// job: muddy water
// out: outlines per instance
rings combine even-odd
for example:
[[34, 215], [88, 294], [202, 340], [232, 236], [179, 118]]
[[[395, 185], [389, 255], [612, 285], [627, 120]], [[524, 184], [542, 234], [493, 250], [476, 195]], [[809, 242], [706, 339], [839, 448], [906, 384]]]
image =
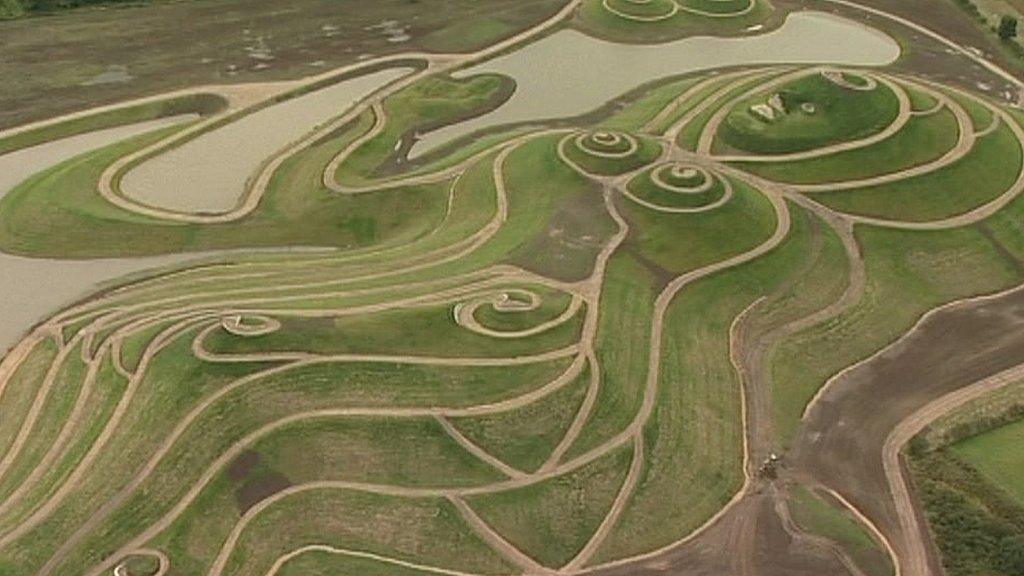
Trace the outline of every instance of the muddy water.
[[413, 149], [410, 156], [414, 157], [462, 136], [496, 125], [573, 116], [596, 108], [619, 95], [656, 79], [702, 70], [745, 64], [815, 63], [872, 66], [888, 64], [899, 58], [900, 50], [896, 42], [880, 32], [853, 21], [818, 12], [793, 13], [780, 28], [770, 33], [739, 38], [695, 37], [659, 45], [629, 45], [612, 43], [592, 38], [573, 30], [563, 30], [517, 51], [458, 73], [460, 77], [481, 73], [500, 73], [511, 77], [517, 82], [517, 90], [511, 99], [492, 113], [429, 133]]
[[121, 183], [122, 189], [127, 196], [149, 205], [183, 212], [198, 213], [224, 212], [233, 208], [244, 191], [246, 182], [270, 156], [299, 139], [322, 123], [343, 113], [357, 101], [388, 83], [410, 72], [409, 68], [396, 68], [362, 76], [268, 107], [201, 136], [179, 147], [145, 162], [126, 174]]
[[[95, 289], [98, 285], [133, 272], [171, 264], [194, 258], [187, 255], [124, 259], [107, 259], [84, 261], [65, 261], [24, 258], [0, 253], [0, 357], [34, 325], [49, 316], [61, 307]], [[190, 119], [192, 116], [180, 116], [89, 133], [42, 145], [0, 156], [0, 198], [21, 181], [33, 174], [80, 154], [136, 135]]]

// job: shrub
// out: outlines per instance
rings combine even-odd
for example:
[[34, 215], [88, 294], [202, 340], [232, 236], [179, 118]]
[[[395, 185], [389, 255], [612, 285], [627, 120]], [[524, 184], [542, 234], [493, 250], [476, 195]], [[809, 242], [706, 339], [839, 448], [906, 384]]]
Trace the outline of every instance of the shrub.
[[1016, 17], [1008, 15], [1003, 15], [1000, 19], [997, 32], [1000, 39], [1005, 41], [1010, 40], [1016, 37], [1018, 33], [1018, 21]]

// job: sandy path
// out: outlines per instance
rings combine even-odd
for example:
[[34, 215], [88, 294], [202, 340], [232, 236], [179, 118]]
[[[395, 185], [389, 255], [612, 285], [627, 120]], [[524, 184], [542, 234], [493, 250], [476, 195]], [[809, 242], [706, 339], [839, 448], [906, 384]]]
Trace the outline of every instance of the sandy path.
[[[1019, 174], [1012, 186], [994, 200], [960, 215], [934, 221], [916, 222], [910, 222], [853, 215], [845, 215], [852, 221], [856, 223], [888, 228], [908, 230], [941, 230], [966, 226], [986, 219], [999, 211], [1017, 198], [1024, 189], [1024, 163]], [[1024, 148], [1024, 130], [1004, 110], [992, 109], [1013, 132], [1019, 144]], [[893, 182], [917, 175], [917, 171], [913, 168], [894, 174], [878, 184]]]
[[[484, 243], [496, 233], [507, 217], [507, 200], [502, 173], [505, 159], [515, 148], [514, 144], [506, 149], [497, 158], [494, 163], [494, 175], [498, 198], [498, 209], [494, 219], [483, 229], [472, 237], [473, 242], [463, 251], [469, 253]], [[51, 497], [44, 508], [49, 511], [72, 490], [73, 484], [65, 483]], [[60, 550], [50, 560], [41, 572], [45, 573], [52, 569], [61, 555]], [[428, 263], [423, 266], [434, 265], [459, 258], [463, 255], [458, 253], [439, 262]], [[76, 540], [72, 538], [64, 543], [61, 550], [65, 550], [69, 550]], [[111, 421], [105, 429], [105, 433], [112, 433], [117, 421]], [[85, 466], [80, 465], [76, 471], [84, 471], [87, 467], [88, 461]], [[39, 515], [34, 515], [33, 519], [37, 522], [43, 518]], [[27, 524], [20, 528], [19, 532], [23, 532], [29, 528]], [[127, 406], [127, 402], [123, 401], [118, 407]], [[84, 535], [84, 530], [78, 533]], [[98, 517], [94, 516], [92, 520]]]
[[780, 494], [776, 486], [772, 486], [773, 495], [776, 511], [781, 520], [785, 530], [796, 539], [801, 539], [809, 541], [816, 545], [829, 550], [839, 559], [843, 566], [851, 576], [866, 576], [843, 549], [830, 539], [806, 532], [798, 526], [791, 516], [787, 500], [784, 495]]
[[298, 557], [308, 553], [315, 552], [327, 553], [361, 559], [365, 559], [408, 569], [446, 576], [484, 576], [467, 572], [447, 569], [413, 563], [375, 554], [355, 550], [338, 548], [332, 546], [315, 544], [301, 547], [278, 558], [264, 576], [274, 576], [289, 562]]
[[[819, 73], [825, 68], [813, 68], [809, 70], [805, 68], [798, 69], [776, 76], [765, 82], [746, 90], [738, 95], [727, 100], [715, 111], [703, 127], [698, 141], [696, 150], [697, 154], [706, 157], [711, 157], [715, 138], [721, 125], [729, 114], [738, 104], [756, 94], [768, 91], [803, 77], [811, 73]], [[729, 92], [736, 89], [737, 85], [732, 85], [725, 92]]]
[[790, 186], [795, 190], [806, 193], [850, 190], [881, 185], [925, 175], [935, 172], [961, 160], [973, 151], [978, 137], [973, 128], [973, 123], [969, 114], [959, 103], [944, 94], [935, 91], [935, 96], [955, 115], [958, 127], [958, 140], [955, 146], [938, 159], [921, 165], [907, 168], [895, 172], [854, 180], [816, 184], [795, 184]]
[[[456, 507], [463, 518], [476, 533], [504, 556], [522, 569], [524, 575], [539, 576], [554, 574], [552, 570], [546, 568], [524, 553], [502, 537], [481, 518], [461, 498], [449, 496], [448, 500]], [[211, 571], [210, 576], [219, 576], [218, 572]]]
[[[1024, 300], [1020, 287], [995, 294], [964, 299], [931, 310], [898, 340], [840, 373], [843, 380], [833, 378], [808, 411], [794, 455], [800, 471], [822, 482], [886, 544], [903, 575], [933, 574], [928, 533], [918, 523], [913, 502], [899, 469], [899, 453], [904, 444], [927, 423], [961, 405], [961, 401], [1012, 382], [1020, 376], [1019, 329], [1014, 310], [1019, 310]], [[863, 400], [889, 390], [887, 405], [875, 408]], [[843, 457], [864, 461], [851, 470], [850, 463], [840, 463]], [[834, 422], [838, 411], [844, 425], [834, 428], [824, 422]], [[908, 383], [893, 390], [892, 382]], [[962, 340], [951, 335], [961, 332], [966, 335]], [[860, 436], [850, 436], [851, 430], [860, 430]], [[977, 382], [964, 388], [963, 382]]]
[[[850, 284], [841, 299], [828, 307], [809, 317], [784, 328], [782, 333], [788, 333], [809, 326], [840, 313], [851, 306], [861, 295], [864, 284], [864, 274], [863, 263], [857, 246], [851, 232], [851, 223], [857, 220], [828, 210], [823, 210], [812, 202], [792, 192], [787, 196], [826, 217], [836, 229], [842, 239], [849, 258], [851, 259], [853, 274]], [[985, 217], [993, 209], [989, 209], [960, 217], [955, 220], [958, 225], [965, 225]], [[902, 501], [903, 514], [913, 510], [912, 503], [908, 497]], [[877, 535], [882, 536], [866, 516], [859, 516]], [[941, 227], [948, 226], [950, 222], [941, 222], [932, 226]], [[611, 564], [623, 565], [636, 559], [624, 562]], [[996, 385], [1006, 381], [998, 379]], [[1011, 190], [1008, 195], [1016, 194]], [[948, 410], [949, 404], [944, 404]]]
[[[789, 223], [788, 214], [780, 197], [774, 197], [773, 202], [778, 215], [778, 224], [775, 234], [766, 244], [748, 253], [687, 275], [673, 283], [669, 288], [671, 292], [670, 296], [663, 295], [660, 300], [659, 315], [664, 314], [674, 293], [690, 282], [706, 275], [748, 261], [773, 248], [788, 233]], [[615, 520], [621, 513], [638, 480], [638, 471], [642, 462], [642, 453], [638, 452], [639, 456], [635, 460], [630, 474], [615, 504], [609, 512], [599, 531], [585, 550], [585, 554], [577, 558], [576, 562], [581, 565], [593, 551], [599, 546], [607, 532], [614, 526]], [[614, 440], [607, 445], [586, 455], [571, 464], [580, 465], [578, 461], [591, 461], [609, 452], [625, 441], [639, 442], [641, 435], [642, 426], [653, 409], [654, 401], [649, 392], [653, 391], [649, 382], [648, 391], [640, 416], [631, 428], [630, 433], [620, 441]], [[563, 473], [566, 466], [562, 464], [544, 474]], [[656, 355], [652, 355], [651, 363], [656, 363], [661, 359]], [[624, 235], [629, 230], [620, 230], [620, 235]], [[183, 511], [184, 507], [179, 502], [179, 506]]]

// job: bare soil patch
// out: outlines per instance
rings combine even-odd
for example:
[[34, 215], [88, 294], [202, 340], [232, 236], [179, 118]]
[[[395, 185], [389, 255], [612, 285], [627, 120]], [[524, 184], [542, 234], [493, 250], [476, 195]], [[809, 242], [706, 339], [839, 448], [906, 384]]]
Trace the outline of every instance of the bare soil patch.
[[614, 231], [614, 224], [607, 215], [600, 192], [590, 189], [587, 193], [570, 195], [562, 199], [546, 228], [525, 243], [513, 253], [510, 263], [554, 279], [569, 282], [584, 280], [592, 273], [598, 255]]
[[235, 490], [235, 498], [240, 511], [244, 513], [264, 499], [268, 498], [292, 485], [287, 477], [279, 472], [267, 469], [261, 465], [261, 459], [259, 453], [252, 451], [245, 451], [229, 465], [227, 472], [229, 477], [237, 486]]
[[742, 576], [801, 576], [844, 575], [848, 572], [831, 552], [787, 531], [782, 519], [776, 511], [772, 492], [765, 486], [746, 497], [717, 523], [694, 540], [651, 559], [596, 572], [599, 576], [642, 576], [651, 575], [720, 576], [727, 573]]
[[[878, 525], [901, 554], [899, 522], [884, 474], [881, 453], [887, 437], [898, 423], [931, 401], [974, 382], [1024, 362], [1024, 292], [1024, 287], [994, 299], [947, 308], [932, 315], [903, 339], [880, 355], [849, 372], [833, 384], [810, 414], [795, 442], [790, 460], [796, 474], [809, 476], [839, 491]], [[938, 565], [933, 556], [931, 560], [934, 571]]]

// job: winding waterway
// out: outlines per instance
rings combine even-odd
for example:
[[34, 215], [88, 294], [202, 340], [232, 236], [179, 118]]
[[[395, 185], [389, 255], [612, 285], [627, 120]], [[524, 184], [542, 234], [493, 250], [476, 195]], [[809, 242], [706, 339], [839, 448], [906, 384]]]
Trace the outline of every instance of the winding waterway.
[[[196, 255], [175, 255], [158, 257], [72, 261], [25, 258], [0, 252], [0, 356], [4, 355], [33, 325], [51, 315], [62, 306], [68, 304], [104, 283], [132, 273], [193, 259]], [[147, 132], [189, 120], [195, 116], [177, 116], [88, 133], [36, 146], [0, 156], [0, 198], [29, 176], [83, 153]]]
[[594, 109], [620, 95], [654, 80], [696, 71], [741, 65], [778, 64], [830, 64], [856, 66], [877, 66], [893, 63], [900, 55], [899, 45], [887, 35], [854, 21], [819, 12], [806, 11], [791, 14], [780, 28], [768, 33], [737, 38], [693, 37], [669, 43], [653, 45], [618, 44], [593, 38], [571, 29], [562, 30], [514, 52], [456, 73], [456, 78], [485, 73], [499, 73], [515, 79], [517, 87], [511, 99], [491, 113], [428, 133], [413, 147], [409, 157], [416, 157], [458, 138], [494, 126], [569, 117]]
[[187, 213], [215, 213], [227, 211], [234, 207], [244, 192], [247, 181], [268, 158], [330, 119], [342, 114], [361, 99], [387, 84], [412, 71], [408, 68], [392, 68], [342, 81], [328, 87], [267, 107], [189, 141], [183, 145], [142, 163], [127, 173], [121, 181], [121, 189], [126, 196], [148, 205]]

